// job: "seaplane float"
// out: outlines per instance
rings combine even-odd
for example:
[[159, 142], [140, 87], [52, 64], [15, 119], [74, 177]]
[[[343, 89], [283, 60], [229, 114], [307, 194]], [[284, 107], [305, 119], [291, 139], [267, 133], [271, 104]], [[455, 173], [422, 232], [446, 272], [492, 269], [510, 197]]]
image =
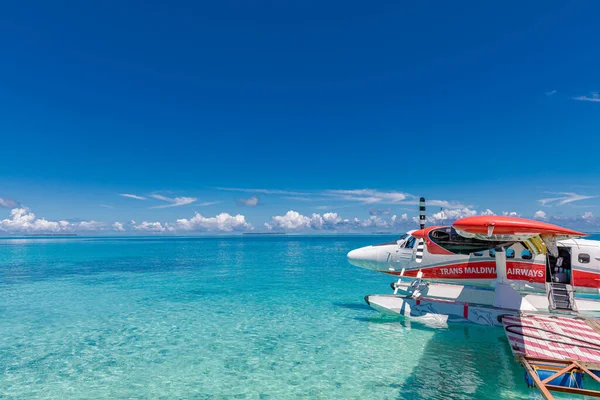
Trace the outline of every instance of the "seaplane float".
[[365, 297], [366, 302], [376, 310], [418, 320], [438, 322], [471, 322], [476, 324], [501, 326], [503, 317], [527, 314], [595, 318], [600, 317], [600, 241], [581, 239], [587, 234], [540, 221], [504, 216], [476, 216], [459, 219], [450, 226], [425, 226], [425, 202], [421, 197], [420, 212], [421, 229], [407, 232], [396, 241], [364, 247], [350, 251], [347, 256], [350, 264], [399, 277], [392, 285], [393, 294], [374, 294]]

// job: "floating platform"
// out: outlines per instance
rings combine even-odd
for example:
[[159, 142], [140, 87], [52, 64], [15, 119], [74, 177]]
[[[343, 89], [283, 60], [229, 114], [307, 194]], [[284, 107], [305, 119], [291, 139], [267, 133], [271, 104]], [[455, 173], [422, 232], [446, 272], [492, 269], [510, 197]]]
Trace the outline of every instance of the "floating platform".
[[600, 384], [600, 321], [564, 317], [523, 315], [521, 316], [506, 316], [502, 318], [502, 323], [513, 354], [526, 370], [526, 382], [531, 387], [537, 387], [545, 399], [554, 399], [549, 391], [556, 391], [595, 397], [600, 397], [600, 391], [584, 389], [583, 384], [583, 377], [587, 375]]

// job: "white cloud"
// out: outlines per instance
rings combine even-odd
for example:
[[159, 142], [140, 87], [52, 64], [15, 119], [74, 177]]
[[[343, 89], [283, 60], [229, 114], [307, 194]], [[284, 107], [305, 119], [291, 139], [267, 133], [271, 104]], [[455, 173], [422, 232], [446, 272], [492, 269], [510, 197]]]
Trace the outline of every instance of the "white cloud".
[[348, 224], [350, 221], [342, 219], [337, 213], [325, 213], [322, 215], [314, 212], [310, 217], [305, 216], [293, 210], [289, 210], [284, 216], [272, 216], [270, 223], [265, 223], [265, 227], [270, 230], [276, 229], [277, 230], [291, 231], [308, 229], [319, 230], [330, 230], [334, 229], [338, 226]]
[[277, 195], [289, 195], [294, 196], [298, 195], [300, 196], [308, 194], [303, 192], [284, 190], [272, 189], [260, 189], [238, 188], [216, 187], [214, 189], [225, 191], [232, 191], [252, 193], [266, 194]]
[[93, 221], [83, 221], [76, 223], [72, 225], [75, 230], [93, 231], [97, 231], [103, 228], [104, 227], [104, 223], [91, 220]]
[[[167, 204], [150, 207], [151, 208], [164, 208], [181, 206], [190, 204], [195, 202], [199, 199], [191, 197], [179, 197], [171, 198], [164, 196], [156, 194], [152, 194], [150, 197], [170, 203], [171, 204]], [[204, 203], [201, 205], [209, 205], [215, 203]]]
[[399, 217], [396, 215], [392, 215], [390, 219], [385, 219], [378, 216], [370, 216], [368, 219], [361, 221], [355, 218], [353, 221], [353, 225], [358, 225], [363, 228], [384, 229], [398, 230], [405, 229], [413, 228], [413, 226], [409, 226], [408, 214], [403, 214]]
[[591, 96], [581, 96], [573, 97], [574, 100], [584, 101], [595, 102], [600, 102], [600, 96], [598, 92], [593, 92], [592, 91]]
[[546, 96], [551, 96], [557, 93], [557, 90], [551, 90], [546, 92], [545, 93]]
[[253, 229], [252, 225], [246, 221], [245, 216], [239, 214], [234, 216], [227, 213], [222, 213], [214, 217], [205, 217], [196, 212], [194, 216], [190, 219], [177, 219], [175, 223], [148, 222], [146, 221], [138, 224], [132, 219], [131, 224], [132, 228], [137, 231], [157, 233], [171, 232], [171, 233], [196, 231], [205, 232], [223, 232], [248, 231]]
[[[497, 215], [496, 213], [489, 209], [484, 210], [486, 211], [482, 211], [478, 214], [480, 215], [485, 216], [493, 216]], [[501, 215], [505, 216], [516, 217], [520, 217], [520, 213], [519, 215], [518, 213], [513, 211], [511, 212], [503, 211]]]
[[280, 190], [276, 189], [255, 189], [218, 187], [214, 189], [229, 191], [237, 191], [264, 194], [273, 195], [282, 195], [287, 199], [301, 201], [310, 201], [323, 200], [323, 197], [331, 198], [340, 200], [353, 201], [366, 204], [377, 203], [383, 203], [388, 204], [397, 203], [413, 197], [404, 193], [392, 191], [381, 191], [373, 189], [334, 190], [327, 190], [320, 192]]
[[308, 227], [317, 230], [332, 230], [336, 229], [336, 227], [348, 224], [349, 221], [342, 218], [336, 213], [331, 212], [321, 215], [317, 213], [313, 213], [308, 223]]
[[293, 210], [289, 210], [285, 215], [271, 217], [271, 222], [265, 223], [265, 227], [270, 230], [295, 231], [306, 231], [310, 230], [323, 231], [341, 231], [345, 232], [358, 231], [370, 231], [376, 229], [404, 229], [409, 227], [409, 220], [407, 214], [403, 214], [399, 217], [395, 215], [385, 219], [379, 216], [373, 215], [366, 219], [362, 220], [355, 218], [351, 220], [342, 217], [337, 213], [333, 212], [321, 214], [314, 213], [309, 217], [301, 214]]
[[[367, 204], [398, 204], [415, 205], [419, 203], [418, 197], [407, 193], [396, 191], [385, 191], [374, 189], [354, 189], [314, 191], [296, 191], [272, 189], [256, 189], [215, 187], [216, 190], [246, 192], [273, 195], [279, 195], [288, 200], [307, 202], [318, 201], [328, 202], [333, 201]], [[434, 199], [427, 201], [427, 205], [452, 209], [456, 209], [468, 207], [464, 204], [452, 201]], [[339, 205], [336, 207], [344, 207]]]
[[22, 207], [24, 208], [16, 208], [11, 210], [10, 219], [5, 219], [0, 222], [0, 229], [11, 232], [29, 232], [40, 231], [57, 232], [61, 229], [61, 225], [55, 221], [48, 221], [42, 218], [36, 218], [34, 213], [30, 212], [28, 208]]
[[590, 223], [595, 221], [595, 218], [592, 212], [586, 212], [582, 215], [582, 219], [586, 222]]
[[388, 215], [392, 213], [391, 208], [383, 209], [370, 208], [369, 210], [369, 214], [372, 215]]
[[381, 191], [373, 189], [337, 190], [328, 190], [316, 192], [314, 191], [297, 191], [273, 189], [232, 188], [220, 187], [216, 187], [217, 190], [230, 191], [236, 191], [263, 194], [285, 196], [286, 199], [301, 201], [309, 201], [322, 200], [324, 196], [328, 198], [336, 198], [341, 200], [356, 201], [364, 203], [374, 203], [383, 202], [396, 203], [413, 196], [404, 193], [392, 191]]
[[328, 201], [329, 199], [330, 198], [318, 197], [309, 197], [310, 193], [305, 196], [283, 196], [284, 199], [289, 200], [305, 202], [324, 201]]
[[377, 216], [371, 216], [367, 219], [359, 222], [355, 219], [355, 223], [358, 222], [361, 227], [367, 228], [371, 227], [376, 228], [387, 228], [388, 226], [388, 222], [382, 218]]
[[335, 225], [343, 222], [343, 219], [336, 213], [324, 213], [322, 217], [325, 224], [328, 225]]
[[247, 231], [253, 229], [252, 225], [247, 222], [244, 215], [239, 214], [234, 216], [227, 213], [222, 213], [214, 217], [207, 218], [196, 212], [193, 218], [189, 219], [177, 219], [175, 226], [169, 227], [173, 230], [194, 231], [220, 231], [224, 232], [241, 231]]
[[196, 206], [203, 206], [201, 207], [208, 206], [218, 204], [222, 203], [220, 202], [222, 201], [209, 201], [211, 202], [207, 202], [197, 203]]
[[11, 208], [15, 208], [19, 207], [19, 203], [16, 201], [12, 199], [4, 198], [0, 198], [0, 207]]
[[325, 222], [323, 218], [320, 214], [313, 213], [312, 216], [309, 221], [309, 226], [314, 229], [317, 230], [323, 229], [323, 227], [325, 224]]
[[95, 221], [84, 221], [73, 223], [64, 220], [56, 221], [47, 220], [43, 218], [37, 218], [34, 213], [25, 207], [11, 209], [10, 217], [7, 219], [0, 220], [0, 230], [11, 233], [55, 233], [81, 231], [98, 231], [105, 227], [103, 223]]
[[[48, 220], [38, 217], [26, 207], [11, 209], [9, 218], [0, 220], [0, 231], [11, 233], [37, 233], [116, 232], [141, 232], [161, 234], [168, 233], [203, 232], [232, 232], [249, 231], [254, 229], [243, 214], [233, 215], [222, 213], [212, 217], [206, 217], [196, 212], [191, 219], [178, 219], [174, 222], [143, 221], [139, 224], [131, 220], [130, 230], [120, 222], [106, 223], [96, 221]], [[292, 232], [369, 232], [379, 231], [402, 232], [415, 228], [419, 225], [418, 217], [409, 217], [407, 213], [400, 215], [385, 215], [385, 213], [376, 213], [365, 219], [355, 218], [348, 219], [336, 212], [313, 213], [305, 216], [294, 210], [289, 210], [286, 214], [273, 216], [264, 226], [270, 230]], [[578, 216], [551, 216], [540, 210], [533, 215], [534, 219], [542, 220], [578, 230], [595, 231], [600, 228], [600, 218], [595, 217], [591, 211]], [[427, 217], [427, 225], [448, 225], [460, 218], [476, 215], [496, 215], [491, 209], [479, 211], [466, 207], [461, 209], [444, 209]], [[500, 215], [519, 216], [519, 213], [503, 211]]]
[[[408, 215], [405, 213], [401, 215], [400, 220], [403, 221], [407, 221], [408, 219]], [[395, 215], [391, 218], [395, 220], [396, 220], [396, 216]]]
[[573, 216], [549, 215], [545, 213], [538, 211], [537, 216], [542, 220], [561, 226], [568, 228], [586, 232], [600, 232], [600, 219], [593, 215], [593, 213], [588, 211], [581, 215]]
[[300, 214], [296, 211], [290, 210], [285, 215], [281, 216], [273, 216], [270, 223], [266, 223], [265, 226], [269, 229], [295, 230], [308, 227], [310, 224], [310, 218]]
[[461, 209], [445, 209], [437, 213], [433, 214], [429, 217], [426, 218], [428, 222], [436, 224], [442, 222], [449, 221], [453, 221], [462, 218], [477, 215], [477, 211], [466, 207]]
[[542, 205], [563, 205], [577, 201], [585, 200], [590, 199], [597, 197], [598, 196], [590, 196], [569, 192], [547, 192], [551, 194], [559, 195], [559, 197], [547, 198], [541, 199], [537, 201]]
[[108, 205], [104, 204], [100, 204], [100, 208], [101, 207], [109, 209], [113, 209], [115, 207]]
[[324, 194], [348, 201], [356, 201], [365, 204], [381, 203], [388, 204], [399, 203], [413, 196], [411, 196], [405, 193], [392, 191], [381, 191], [373, 189], [355, 189], [351, 190], [328, 190], [324, 192]]
[[160, 233], [165, 232], [166, 228], [159, 222], [151, 222], [143, 221], [143, 222], [139, 224], [135, 224], [135, 221], [132, 221], [132, 227], [137, 231], [156, 233]]
[[[444, 209], [436, 213], [427, 216], [426, 219], [427, 223], [435, 225], [440, 224], [444, 224], [449, 223], [455, 220], [465, 217], [477, 215], [477, 211], [466, 207], [461, 209]], [[414, 223], [419, 224], [420, 222], [418, 217], [412, 217]]]
[[[415, 205], [419, 204], [419, 199], [412, 195], [406, 193], [395, 191], [383, 191], [372, 189], [357, 189], [353, 190], [329, 190], [324, 192], [323, 194], [342, 200], [359, 202], [365, 204], [398, 204]], [[466, 206], [460, 203], [443, 200], [427, 200], [425, 204], [429, 206], [442, 207], [451, 209], [458, 208], [465, 208]]]
[[239, 206], [240, 205], [251, 207], [254, 207], [258, 205], [259, 203], [259, 199], [257, 196], [253, 196], [249, 198], [241, 198], [237, 200]]
[[145, 197], [132, 194], [129, 194], [123, 193], [118, 195], [120, 195], [120, 196], [133, 199], [140, 200], [146, 200], [147, 198]]
[[542, 219], [540, 220], [546, 219], [546, 213], [544, 211], [540, 210], [539, 210], [535, 212], [533, 216], [534, 219]]

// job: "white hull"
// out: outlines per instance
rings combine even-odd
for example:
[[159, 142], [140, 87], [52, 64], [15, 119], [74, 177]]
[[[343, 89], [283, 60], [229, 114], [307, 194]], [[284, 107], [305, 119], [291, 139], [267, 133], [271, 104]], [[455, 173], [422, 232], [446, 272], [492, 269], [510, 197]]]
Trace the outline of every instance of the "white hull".
[[[519, 306], [507, 308], [494, 306], [496, 295], [496, 291], [455, 285], [432, 284], [422, 291], [421, 297], [413, 298], [410, 294], [404, 295], [369, 295], [364, 298], [370, 306], [379, 311], [388, 314], [394, 314], [429, 323], [468, 322], [483, 325], [493, 326], [494, 325], [501, 326], [499, 316], [529, 314], [552, 315], [558, 314], [549, 312], [549, 303], [546, 295], [536, 294], [530, 294], [523, 296]], [[585, 299], [577, 298], [576, 303], [579, 313], [570, 313], [574, 316], [592, 316], [598, 318], [600, 314], [600, 301], [591, 299]], [[400, 292], [407, 293], [410, 289], [408, 285], [399, 287]]]
[[403, 317], [428, 323], [469, 322], [482, 325], [494, 326], [495, 325], [502, 326], [497, 317], [501, 315], [515, 315], [515, 310], [505, 310], [492, 307], [486, 307], [470, 306], [469, 311], [465, 319], [465, 307], [463, 303], [452, 301], [448, 301], [424, 299], [418, 300], [412, 298], [395, 295], [369, 295], [364, 298], [370, 306], [379, 311], [385, 314], [392, 314], [399, 315]]

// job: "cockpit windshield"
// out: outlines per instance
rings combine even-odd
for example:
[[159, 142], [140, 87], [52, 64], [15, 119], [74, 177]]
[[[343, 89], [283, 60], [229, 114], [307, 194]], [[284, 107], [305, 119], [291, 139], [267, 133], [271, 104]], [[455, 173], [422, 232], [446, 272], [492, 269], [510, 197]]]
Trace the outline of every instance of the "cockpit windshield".
[[415, 244], [416, 240], [416, 238], [412, 236], [410, 236], [405, 242], [404, 248], [413, 248]]

